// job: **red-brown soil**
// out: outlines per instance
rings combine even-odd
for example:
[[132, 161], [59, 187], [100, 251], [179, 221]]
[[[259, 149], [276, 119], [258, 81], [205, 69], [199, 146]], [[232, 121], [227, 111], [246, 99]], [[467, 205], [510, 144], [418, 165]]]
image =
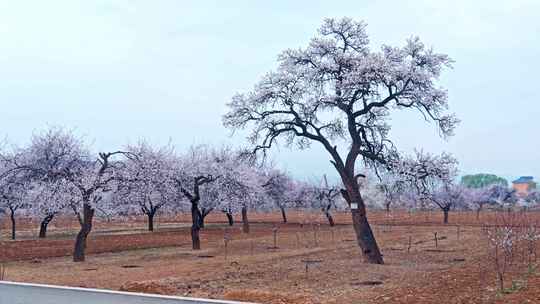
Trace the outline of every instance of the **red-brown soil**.
[[[0, 261], [5, 261], [7, 280], [102, 288], [203, 297], [232, 299], [268, 303], [540, 303], [540, 274], [517, 263], [508, 274], [506, 294], [498, 291], [493, 266], [488, 257], [487, 243], [480, 226], [484, 223], [492, 223], [496, 215], [492, 213], [484, 213], [478, 222], [474, 213], [450, 214], [451, 225], [441, 225], [442, 217], [439, 213], [416, 213], [396, 212], [389, 216], [382, 212], [369, 214], [376, 235], [385, 257], [385, 265], [364, 264], [355, 241], [348, 214], [336, 214], [336, 220], [340, 225], [330, 229], [320, 214], [290, 213], [290, 224], [281, 224], [279, 214], [254, 214], [250, 216], [253, 223], [251, 234], [242, 234], [238, 224], [231, 228], [225, 224], [225, 217], [218, 213], [210, 217], [201, 235], [203, 251], [191, 251], [188, 217], [183, 216], [159, 220], [157, 232], [146, 232], [143, 218], [119, 222], [97, 222], [89, 240], [87, 261], [83, 263], [72, 263], [70, 256], [78, 224], [70, 219], [60, 219], [53, 224], [48, 240], [35, 240], [36, 223], [21, 221], [20, 241], [8, 241], [5, 226], [0, 244]], [[274, 249], [273, 226], [279, 227], [277, 234], [277, 249]], [[223, 238], [226, 233], [233, 238], [225, 250]], [[406, 252], [410, 236], [412, 242], [410, 252]], [[435, 248], [434, 231], [440, 240]], [[306, 273], [306, 261], [310, 261]]]

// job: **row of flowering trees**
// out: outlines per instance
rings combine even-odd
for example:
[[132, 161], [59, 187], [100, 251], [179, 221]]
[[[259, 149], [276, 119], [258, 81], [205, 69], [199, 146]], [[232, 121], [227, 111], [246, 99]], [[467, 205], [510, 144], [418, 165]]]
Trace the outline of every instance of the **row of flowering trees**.
[[[205, 217], [212, 212], [223, 212], [231, 226], [234, 222], [234, 214], [241, 214], [243, 232], [249, 232], [249, 210], [280, 211], [283, 223], [287, 222], [287, 209], [296, 208], [320, 210], [332, 227], [335, 223], [331, 210], [347, 209], [344, 190], [328, 181], [325, 176], [308, 183], [295, 179], [288, 173], [266, 165], [257, 164], [240, 152], [224, 147], [195, 146], [182, 153], [177, 153], [172, 145], [156, 147], [142, 141], [119, 150], [93, 155], [82, 139], [65, 129], [54, 127], [33, 135], [27, 147], [7, 149], [5, 145], [0, 151], [0, 210], [11, 223], [11, 237], [16, 238], [16, 216], [21, 213], [39, 220], [39, 238], [46, 237], [48, 224], [59, 214], [73, 214], [77, 219], [81, 228], [75, 240], [74, 261], [84, 261], [86, 244], [95, 216], [113, 217], [137, 214], [147, 216], [148, 230], [154, 231], [154, 218], [160, 213], [190, 212], [192, 220], [191, 232], [193, 249], [200, 249], [199, 233], [204, 226]], [[366, 176], [360, 175], [358, 187], [364, 191], [367, 206], [386, 209], [439, 208], [444, 214], [444, 223], [448, 222], [449, 210], [458, 208], [480, 211], [485, 205], [512, 206], [517, 200], [513, 192], [500, 184], [472, 189], [456, 184], [457, 162], [450, 154], [434, 155], [420, 151], [409, 157], [402, 157]], [[535, 192], [525, 199], [537, 201]]]
[[527, 196], [521, 197], [512, 189], [503, 184], [497, 183], [489, 184], [482, 187], [472, 188], [457, 182], [458, 168], [457, 160], [450, 154], [444, 153], [437, 155], [418, 151], [411, 156], [406, 156], [396, 159], [387, 167], [376, 171], [378, 181], [370, 186], [376, 188], [371, 191], [366, 187], [369, 196], [378, 198], [375, 204], [385, 208], [389, 213], [391, 205], [403, 209], [428, 209], [433, 208], [440, 209], [443, 213], [443, 223], [448, 223], [450, 211], [454, 209], [467, 210], [474, 210], [478, 219], [481, 211], [487, 206], [498, 209], [513, 209], [521, 207], [535, 207], [540, 201], [540, 192], [533, 190]]
[[154, 217], [161, 212], [190, 212], [192, 220], [191, 230], [193, 249], [200, 249], [199, 231], [204, 227], [204, 218], [212, 212], [223, 212], [229, 220], [229, 224], [233, 225], [233, 214], [241, 214], [244, 232], [249, 232], [248, 211], [253, 210], [280, 210], [284, 222], [287, 222], [287, 208], [319, 208], [334, 225], [330, 210], [338, 205], [337, 188], [327, 183], [307, 183], [295, 179], [285, 172], [267, 165], [263, 166], [246, 157], [240, 152], [226, 147], [214, 148], [207, 146], [192, 147], [183, 153], [177, 153], [172, 145], [156, 147], [142, 141], [118, 150], [93, 154], [85, 142], [70, 131], [59, 127], [54, 127], [34, 134], [27, 146], [7, 148], [5, 144], [0, 151], [0, 209], [11, 222], [13, 240], [16, 235], [16, 215], [22, 213], [40, 220], [39, 237], [46, 237], [48, 224], [60, 214], [73, 214], [81, 226], [76, 238], [73, 257], [74, 261], [84, 261], [86, 244], [95, 216], [122, 216], [141, 213], [147, 217], [149, 230], [154, 231]]

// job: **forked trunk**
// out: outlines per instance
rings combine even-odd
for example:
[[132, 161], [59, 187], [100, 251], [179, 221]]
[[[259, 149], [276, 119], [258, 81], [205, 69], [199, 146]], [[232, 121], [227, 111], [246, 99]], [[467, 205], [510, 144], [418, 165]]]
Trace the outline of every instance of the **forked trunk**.
[[51, 222], [54, 216], [54, 214], [51, 214], [44, 217], [40, 224], [39, 237], [40, 238], [46, 238], [48, 224]]
[[287, 219], [286, 212], [284, 207], [280, 207], [281, 210], [282, 220], [283, 223], [287, 223]]
[[200, 228], [204, 228], [205, 226], [205, 220], [206, 216], [210, 214], [213, 210], [213, 208], [205, 209], [207, 208], [201, 208], [203, 209], [199, 210], [199, 224]]
[[77, 235], [74, 249], [73, 258], [73, 262], [81, 262], [85, 261], [85, 252], [87, 243], [87, 239], [88, 235], [91, 231], [92, 227], [92, 223], [95, 210], [87, 203], [84, 203], [83, 208], [83, 215], [82, 219], [81, 228]]
[[344, 183], [348, 190], [342, 190], [341, 192], [345, 199], [349, 204], [354, 228], [356, 235], [358, 244], [362, 251], [365, 262], [375, 264], [384, 264], [383, 257], [381, 253], [368, 221], [366, 214], [365, 206], [358, 189], [358, 186], [354, 180], [349, 181], [351, 182]]
[[243, 206], [241, 211], [242, 217], [242, 221], [243, 225], [242, 229], [243, 233], [249, 233], [250, 231], [250, 227], [247, 212], [247, 207]]
[[192, 225], [191, 229], [192, 245], [192, 249], [195, 250], [200, 250], [200, 235], [199, 237], [200, 231], [200, 222], [201, 224], [200, 214], [197, 203], [192, 202], [191, 215], [192, 213]]

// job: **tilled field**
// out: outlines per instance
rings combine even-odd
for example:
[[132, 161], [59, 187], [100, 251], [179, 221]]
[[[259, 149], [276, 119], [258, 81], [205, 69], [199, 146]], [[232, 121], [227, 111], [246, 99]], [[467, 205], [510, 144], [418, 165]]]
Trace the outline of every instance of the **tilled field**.
[[[341, 225], [331, 228], [323, 224], [305, 224], [319, 218], [291, 214], [292, 224], [277, 224], [279, 218], [274, 215], [254, 216], [250, 234], [242, 234], [238, 224], [231, 228], [220, 222], [218, 216], [209, 219], [207, 227], [202, 232], [202, 251], [191, 251], [188, 225], [163, 222], [157, 232], [144, 232], [144, 222], [131, 223], [128, 229], [120, 223], [99, 223], [89, 242], [87, 263], [72, 263], [69, 255], [72, 251], [74, 230], [61, 229], [61, 224], [51, 231], [51, 239], [31, 241], [31, 231], [22, 231], [23, 241], [1, 241], [0, 257], [5, 263], [7, 280], [137, 291], [203, 297], [234, 299], [266, 303], [540, 303], [540, 278], [535, 269], [512, 268], [507, 283], [509, 290], [505, 295], [497, 291], [495, 274], [487, 254], [486, 242], [479, 225], [459, 225], [459, 237], [457, 226], [436, 224], [438, 219], [435, 215], [417, 215], [417, 226], [411, 219], [401, 222], [382, 215], [373, 216], [374, 230], [385, 257], [386, 265], [369, 265], [363, 263], [346, 215], [335, 216]], [[460, 224], [476, 219], [473, 214], [453, 216]], [[232, 239], [225, 248], [224, 235]], [[435, 245], [435, 231], [438, 239]]]

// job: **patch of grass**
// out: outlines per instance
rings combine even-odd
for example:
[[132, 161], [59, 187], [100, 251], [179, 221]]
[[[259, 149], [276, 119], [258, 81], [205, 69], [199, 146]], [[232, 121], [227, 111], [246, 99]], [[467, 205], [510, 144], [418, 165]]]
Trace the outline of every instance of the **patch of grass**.
[[538, 266], [536, 265], [528, 265], [527, 272], [527, 274], [528, 276], [533, 275], [535, 276], [538, 275], [537, 270], [538, 270]]
[[519, 291], [527, 287], [527, 281], [525, 280], [513, 280], [512, 283], [511, 287], [507, 288], [506, 288], [501, 292], [504, 294], [511, 294]]

